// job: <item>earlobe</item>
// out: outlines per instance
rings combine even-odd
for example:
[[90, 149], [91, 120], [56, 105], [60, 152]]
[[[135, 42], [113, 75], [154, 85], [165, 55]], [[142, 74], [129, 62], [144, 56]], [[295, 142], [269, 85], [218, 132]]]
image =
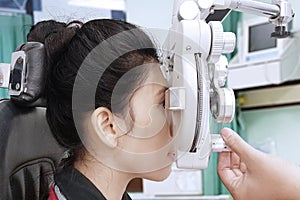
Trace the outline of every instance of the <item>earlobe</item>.
[[106, 143], [109, 147], [114, 148], [117, 146], [116, 136], [114, 134], [110, 133], [105, 135], [107, 143]]
[[106, 145], [111, 148], [115, 148], [117, 145], [117, 139], [115, 131], [114, 131], [112, 126], [113, 116], [111, 112], [111, 111], [106, 108], [102, 107], [99, 107], [92, 113], [91, 118], [91, 122], [94, 130], [100, 140]]

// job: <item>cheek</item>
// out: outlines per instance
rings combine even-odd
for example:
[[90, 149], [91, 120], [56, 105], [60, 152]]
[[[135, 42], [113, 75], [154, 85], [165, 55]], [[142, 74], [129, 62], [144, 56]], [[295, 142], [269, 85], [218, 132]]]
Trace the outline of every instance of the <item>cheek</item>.
[[[151, 121], [151, 117], [150, 112], [151, 114], [151, 109], [153, 105], [152, 97], [143, 93], [136, 93], [138, 94], [134, 95], [130, 103], [131, 104], [130, 108], [131, 107], [132, 118], [134, 125], [140, 127], [144, 127], [149, 126], [149, 124]], [[141, 97], [144, 96], [144, 98]]]
[[[163, 180], [169, 175], [170, 169], [170, 165], [174, 162], [174, 158], [169, 154], [174, 152], [173, 138], [171, 137], [169, 125], [168, 121], [166, 119], [164, 112], [160, 112], [160, 117], [164, 118], [162, 126], [159, 122], [159, 130], [153, 129], [149, 126], [141, 128], [134, 128], [130, 133], [123, 136], [118, 139], [118, 152], [113, 156], [118, 158], [116, 162], [117, 162], [119, 167], [125, 168], [129, 171], [139, 174], [139, 176], [149, 179], [158, 181]], [[157, 125], [155, 119], [151, 122], [152, 126]], [[145, 133], [149, 133], [149, 137], [145, 137]], [[159, 116], [155, 115], [156, 119], [159, 119]], [[154, 132], [150, 131], [154, 130]], [[145, 176], [143, 175], [148, 174]]]
[[134, 123], [133, 127], [129, 134], [126, 135], [126, 141], [124, 140], [122, 141], [123, 145], [122, 146], [127, 150], [133, 152], [139, 152], [143, 153], [157, 150], [163, 147], [169, 143], [172, 139], [170, 131], [170, 127], [169, 120], [167, 120], [166, 115], [164, 109], [160, 106], [157, 105], [152, 107], [147, 115], [148, 121], [145, 126], [141, 126], [141, 121], [142, 117], [136, 118], [138, 123]]
[[[147, 112], [142, 115], [138, 116], [137, 117], [131, 132], [130, 134], [134, 137], [144, 139], [148, 139], [155, 138], [165, 133], [165, 135], [167, 135], [169, 122], [165, 113], [165, 111], [162, 106], [158, 105], [154, 105], [150, 107]], [[141, 120], [143, 123], [143, 125], [141, 125]]]

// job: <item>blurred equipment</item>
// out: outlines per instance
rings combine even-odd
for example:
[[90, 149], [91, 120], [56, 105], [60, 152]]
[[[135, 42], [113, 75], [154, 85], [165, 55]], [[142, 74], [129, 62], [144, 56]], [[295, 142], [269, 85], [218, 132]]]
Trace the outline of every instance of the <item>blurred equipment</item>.
[[26, 5], [28, 0], [1, 0], [0, 3], [0, 10], [1, 12], [16, 13], [26, 13]]
[[169, 177], [165, 180], [161, 182], [157, 182], [144, 179], [143, 180], [143, 192], [145, 196], [168, 196], [181, 195], [179, 196], [186, 195], [202, 195], [202, 174], [201, 170], [189, 169], [190, 170], [176, 168], [176, 166], [172, 166], [172, 171]]
[[274, 28], [266, 18], [256, 17], [252, 19], [244, 20], [242, 24], [241, 32], [239, 35], [239, 43], [238, 45], [239, 49], [238, 53], [229, 65], [228, 86], [234, 89], [242, 89], [282, 83], [289, 81], [300, 79], [300, 61], [299, 57], [300, 53], [299, 47], [300, 43], [300, 38], [296, 35], [285, 38], [276, 38], [270, 37]]

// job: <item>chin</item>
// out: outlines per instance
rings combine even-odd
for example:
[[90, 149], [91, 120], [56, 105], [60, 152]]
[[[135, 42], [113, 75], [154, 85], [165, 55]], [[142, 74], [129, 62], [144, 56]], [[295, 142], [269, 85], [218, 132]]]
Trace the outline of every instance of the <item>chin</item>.
[[145, 174], [143, 178], [153, 181], [155, 181], [159, 182], [163, 181], [168, 178], [171, 172], [171, 165], [170, 165], [166, 167], [156, 171], [150, 172], [146, 174]]

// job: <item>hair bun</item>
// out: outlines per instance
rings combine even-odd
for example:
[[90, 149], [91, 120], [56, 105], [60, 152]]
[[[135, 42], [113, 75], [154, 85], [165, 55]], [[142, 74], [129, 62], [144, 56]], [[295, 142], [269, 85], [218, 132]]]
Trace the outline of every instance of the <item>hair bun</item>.
[[61, 22], [59, 22], [52, 20], [46, 20], [48, 21], [43, 21], [39, 22], [31, 28], [27, 36], [27, 41], [32, 42], [39, 42], [44, 44], [47, 37], [53, 33], [60, 31], [61, 31], [66, 28], [66, 24]]
[[71, 40], [76, 33], [76, 31], [75, 29], [65, 28], [64, 30], [53, 32], [45, 39], [45, 46], [47, 54], [49, 61], [51, 61], [50, 64], [56, 63], [60, 58], [66, 50]]
[[72, 38], [73, 38], [77, 31], [82, 25], [83, 24], [79, 21], [73, 21], [68, 24], [62, 22], [58, 22], [53, 20], [48, 20], [46, 21], [42, 21], [38, 23], [34, 26], [31, 29], [27, 37], [27, 40], [30, 41], [40, 42], [44, 44], [45, 45], [46, 53], [48, 60], [48, 64], [52, 65], [58, 61], [63, 53], [65, 52]]

